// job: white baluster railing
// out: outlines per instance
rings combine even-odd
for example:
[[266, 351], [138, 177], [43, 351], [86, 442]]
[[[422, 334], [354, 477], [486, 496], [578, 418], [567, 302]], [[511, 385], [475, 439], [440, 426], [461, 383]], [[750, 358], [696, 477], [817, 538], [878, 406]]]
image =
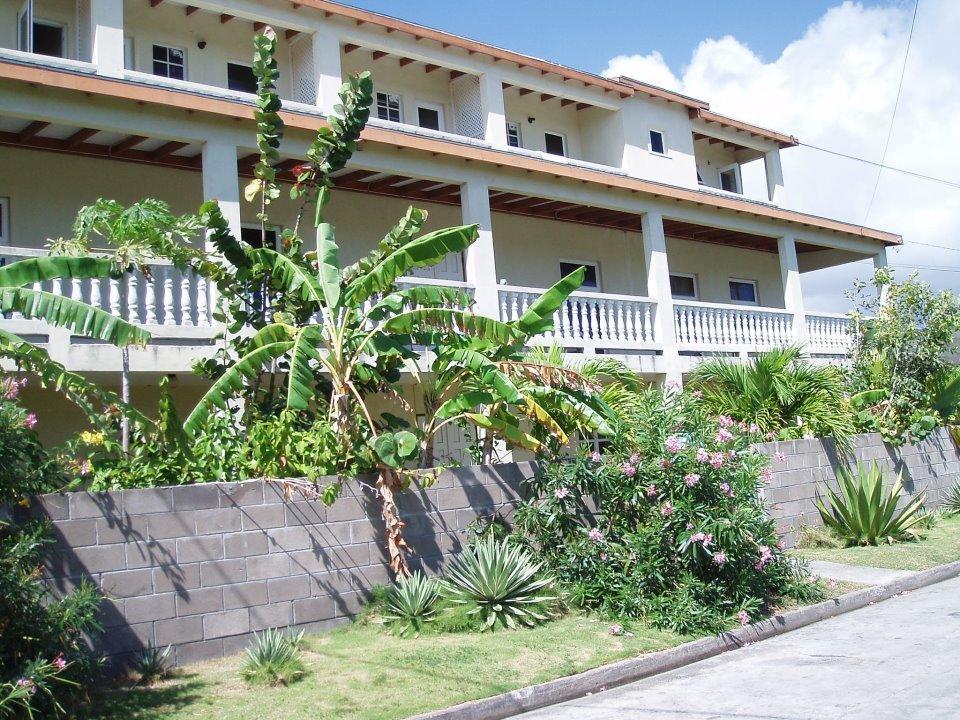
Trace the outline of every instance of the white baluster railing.
[[845, 355], [849, 354], [852, 344], [852, 322], [847, 315], [832, 313], [808, 313], [806, 315], [806, 325], [808, 337], [808, 348], [811, 353]]
[[786, 346], [794, 343], [791, 313], [781, 309], [674, 300], [674, 327], [678, 345], [686, 348], [709, 351], [753, 351]]
[[[637, 349], [654, 345], [653, 316], [657, 304], [648, 298], [633, 296], [583, 292], [576, 292], [569, 297], [562, 308], [554, 314], [554, 330], [543, 335], [542, 340], [554, 342], [566, 347], [579, 347], [595, 349]], [[544, 291], [543, 289], [500, 285], [498, 289], [501, 321], [513, 321], [522, 316]]]

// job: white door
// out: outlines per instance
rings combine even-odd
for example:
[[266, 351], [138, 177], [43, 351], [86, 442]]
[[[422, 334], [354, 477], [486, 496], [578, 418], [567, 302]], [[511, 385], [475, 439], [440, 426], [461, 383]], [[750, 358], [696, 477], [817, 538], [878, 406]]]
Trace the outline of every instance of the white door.
[[33, 45], [32, 37], [33, 29], [33, 4], [32, 0], [26, 0], [18, 13], [17, 38], [17, 46], [18, 50], [31, 53]]
[[434, 456], [436, 464], [444, 464], [455, 461], [463, 465], [473, 464], [468, 448], [474, 441], [472, 426], [465, 430], [452, 423], [444, 426], [435, 434], [434, 445]]
[[416, 277], [456, 281], [464, 281], [463, 258], [461, 253], [451, 253], [445, 257], [442, 262], [434, 266], [414, 269], [412, 275]]

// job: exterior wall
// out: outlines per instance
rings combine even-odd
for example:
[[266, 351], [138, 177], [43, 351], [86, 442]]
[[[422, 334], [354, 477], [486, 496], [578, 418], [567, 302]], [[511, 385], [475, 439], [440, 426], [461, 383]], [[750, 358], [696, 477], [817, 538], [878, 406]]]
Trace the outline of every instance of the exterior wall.
[[[684, 187], [696, 188], [697, 184], [691, 124], [685, 108], [667, 102], [635, 97], [624, 101], [623, 113], [628, 146], [624, 148], [624, 169], [640, 177]], [[664, 133], [666, 148], [666, 157], [649, 151], [649, 130], [658, 130]]]
[[[77, 21], [76, 4], [71, 0], [35, 0], [34, 15], [35, 20], [44, 20], [64, 26], [65, 55], [69, 58], [77, 58]], [[21, 0], [0, 0], [0, 47], [17, 49], [17, 16], [23, 4]]]
[[730, 304], [728, 280], [732, 278], [758, 281], [758, 304], [765, 307], [784, 308], [784, 295], [778, 254], [667, 237], [667, 248], [671, 272], [696, 274], [700, 301]]
[[[581, 127], [578, 113], [573, 106], [561, 107], [557, 99], [541, 103], [538, 92], [522, 96], [514, 89], [504, 91], [504, 107], [507, 121], [519, 123], [521, 130], [521, 144], [524, 149], [545, 152], [545, 132], [560, 133], [566, 137], [567, 157], [595, 162], [600, 162], [592, 157], [585, 157], [581, 143]], [[534, 122], [527, 122], [530, 117], [534, 118]]]
[[[178, 665], [238, 651], [248, 643], [250, 633], [267, 628], [293, 626], [317, 631], [345, 622], [360, 609], [372, 587], [390, 582], [378, 506], [370, 496], [350, 493], [358, 486], [352, 482], [334, 505], [325, 508], [319, 501], [285, 501], [276, 482], [260, 481], [44, 496], [34, 503], [33, 513], [51, 519], [59, 542], [45, 569], [48, 580], [57, 591], [67, 591], [85, 577], [98, 584], [108, 598], [101, 613], [105, 631], [98, 639], [99, 646], [118, 665], [143, 647], [173, 645]], [[444, 473], [430, 489], [399, 494], [397, 499], [417, 561], [428, 572], [437, 572], [461, 544], [474, 519], [501, 509], [509, 513], [519, 495], [520, 482], [534, 473], [533, 464], [520, 464], [464, 467]]]
[[757, 446], [760, 451], [771, 456], [778, 450], [786, 455], [786, 462], [771, 465], [775, 475], [764, 491], [770, 514], [777, 521], [778, 531], [791, 546], [795, 543], [800, 529], [803, 525], [822, 525], [821, 520], [814, 504], [819, 489], [827, 482], [836, 487], [836, 469], [844, 464], [855, 467], [857, 461], [868, 463], [878, 462], [889, 485], [897, 473], [901, 474], [905, 491], [904, 500], [920, 492], [926, 492], [926, 508], [938, 507], [946, 493], [960, 478], [960, 450], [953, 441], [947, 428], [939, 428], [926, 440], [916, 445], [908, 445], [898, 448], [884, 444], [879, 434], [860, 435], [854, 438], [854, 459], [847, 461], [840, 458], [833, 441], [817, 439], [768, 443]]

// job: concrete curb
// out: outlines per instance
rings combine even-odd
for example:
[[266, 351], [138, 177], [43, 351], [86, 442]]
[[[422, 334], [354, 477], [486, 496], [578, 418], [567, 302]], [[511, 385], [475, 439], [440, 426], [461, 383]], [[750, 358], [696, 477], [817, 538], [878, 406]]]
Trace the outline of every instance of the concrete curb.
[[675, 669], [763, 640], [888, 599], [906, 592], [960, 576], [960, 560], [910, 575], [886, 584], [852, 592], [824, 602], [790, 611], [763, 621], [716, 636], [697, 640], [669, 649], [595, 668], [576, 675], [565, 677], [491, 697], [415, 716], [408, 720], [500, 720], [525, 712], [577, 698]]

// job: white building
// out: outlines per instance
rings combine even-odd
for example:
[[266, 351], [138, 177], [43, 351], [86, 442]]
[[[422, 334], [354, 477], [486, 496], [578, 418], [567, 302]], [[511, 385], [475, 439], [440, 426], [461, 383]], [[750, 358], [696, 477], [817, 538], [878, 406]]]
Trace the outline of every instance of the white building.
[[[842, 358], [848, 346], [843, 316], [805, 312], [799, 273], [867, 258], [884, 265], [886, 246], [901, 243], [894, 234], [786, 210], [780, 151], [797, 144], [796, 138], [713, 113], [708, 103], [626, 78], [608, 79], [414, 24], [321, 0], [189, 0], [0, 0], [0, 254], [12, 258], [41, 252], [47, 238], [65, 235], [78, 208], [103, 196], [126, 202], [158, 196], [179, 212], [194, 212], [205, 198], [218, 198], [237, 235], [255, 219], [256, 210], [242, 201], [241, 190], [255, 162], [250, 63], [253, 33], [267, 23], [277, 30], [286, 133], [282, 171], [294, 166], [335, 101], [343, 76], [369, 68], [376, 87], [376, 107], [359, 152], [339, 177], [329, 213], [346, 261], [372, 247], [411, 202], [430, 210], [430, 227], [479, 222], [481, 238], [469, 251], [417, 280], [469, 286], [481, 311], [508, 320], [569, 269], [586, 264], [590, 280], [559, 315], [555, 339], [574, 352], [616, 354], [650, 378], [679, 377], [706, 354], [744, 355], [777, 345], [803, 343], [814, 358]], [[53, 290], [92, 301], [149, 327], [155, 340], [132, 356], [134, 395], [148, 404], [158, 375], [176, 373], [182, 395], [202, 390], [188, 372], [193, 359], [210, 353], [215, 337], [207, 287], [166, 267], [155, 268], [154, 279], [73, 283]], [[9, 317], [0, 323], [48, 347], [55, 359], [116, 386], [120, 367], [119, 351], [34, 322]], [[743, 194], [741, 166], [756, 162], [765, 167], [766, 192], [759, 198]], [[280, 200], [271, 215], [278, 224], [293, 223], [294, 204]]]

